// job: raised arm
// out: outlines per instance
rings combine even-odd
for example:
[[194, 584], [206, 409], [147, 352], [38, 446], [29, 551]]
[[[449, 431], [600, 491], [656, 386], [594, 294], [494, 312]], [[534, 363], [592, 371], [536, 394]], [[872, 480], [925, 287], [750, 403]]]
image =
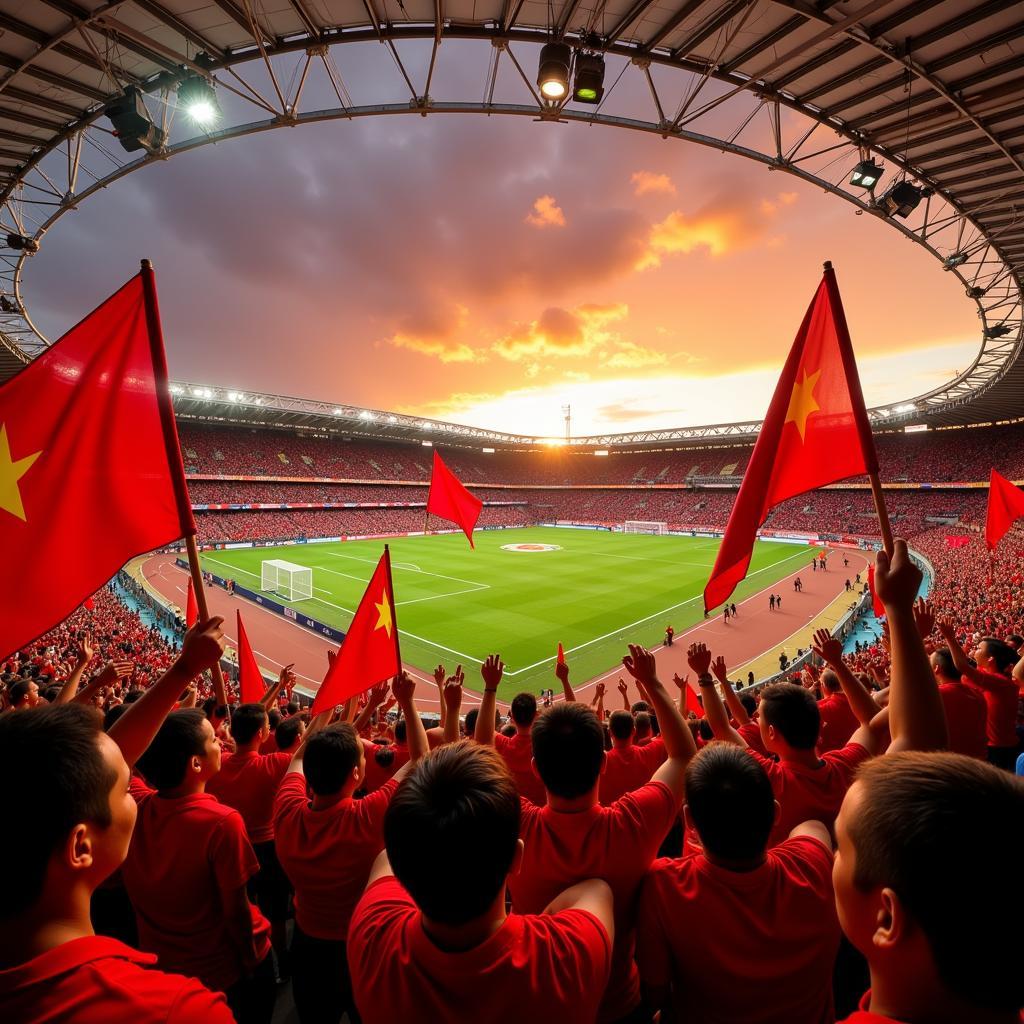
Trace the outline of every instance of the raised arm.
[[103, 688], [131, 675], [135, 665], [128, 661], [117, 661], [107, 663], [86, 685], [75, 694], [72, 701], [82, 703], [89, 703], [95, 694]]
[[447, 675], [444, 664], [438, 664], [433, 671], [432, 675], [434, 683], [438, 691], [439, 712], [441, 729], [444, 730], [446, 725], [448, 714], [444, 695], [444, 691]]
[[555, 669], [556, 678], [560, 681], [563, 687], [564, 699], [569, 702], [574, 702], [576, 698], [569, 681], [569, 668], [568, 663], [564, 662], [560, 663], [556, 662]]
[[392, 681], [392, 691], [406, 719], [406, 733], [410, 756], [409, 764], [416, 762], [428, 753], [429, 746], [425, 729], [414, 702], [415, 682], [411, 676], [403, 670]]
[[711, 653], [703, 643], [693, 643], [688, 650], [687, 655], [689, 667], [697, 674], [706, 718], [716, 739], [746, 747], [746, 743], [729, 721], [729, 716], [716, 687], [714, 679], [710, 672]]
[[625, 681], [620, 677], [617, 684], [617, 688], [623, 700], [623, 709], [627, 711], [631, 711], [628, 695], [628, 686]]
[[[445, 710], [443, 733], [443, 744], [459, 742], [460, 736], [460, 712], [463, 693], [464, 675], [460, 664], [457, 668], [456, 673], [445, 681], [442, 693], [442, 706]], [[492, 716], [492, 731], [493, 729], [493, 714]]]
[[496, 695], [505, 667], [498, 654], [492, 654], [487, 657], [481, 667], [481, 674], [484, 684], [484, 690], [478, 714], [473, 738], [481, 745], [492, 745], [494, 740]]
[[614, 941], [614, 924], [613, 895], [608, 883], [601, 879], [589, 879], [578, 883], [563, 891], [550, 902], [542, 913], [548, 915], [574, 909], [584, 910], [594, 915], [600, 922], [607, 933], [610, 946]]
[[867, 725], [878, 712], [879, 708], [872, 696], [856, 677], [843, 660], [841, 642], [826, 629], [820, 629], [815, 632], [813, 639], [813, 650], [828, 666], [835, 674], [855, 716], [862, 725]]
[[720, 684], [729, 713], [738, 728], [750, 724], [750, 717], [734, 690], [727, 674], [726, 662], [723, 656], [716, 657], [710, 666], [713, 674]]
[[296, 679], [292, 663], [282, 667], [278, 680], [269, 686], [259, 702], [268, 710], [272, 708], [277, 699], [280, 692], [285, 691], [290, 697], [295, 685]]
[[95, 652], [87, 636], [83, 636], [78, 645], [78, 653], [75, 668], [63, 685], [54, 703], [59, 704], [71, 702], [77, 693], [82, 676], [94, 656]]
[[374, 712], [387, 699], [388, 691], [388, 683], [385, 681], [372, 688], [365, 705], [353, 723], [357, 733], [362, 734], [370, 725]]
[[979, 671], [971, 662], [967, 654], [957, 638], [954, 625], [950, 620], [944, 619], [937, 622], [938, 628], [946, 643], [957, 671], [966, 676], [973, 682], [980, 684], [987, 682]]

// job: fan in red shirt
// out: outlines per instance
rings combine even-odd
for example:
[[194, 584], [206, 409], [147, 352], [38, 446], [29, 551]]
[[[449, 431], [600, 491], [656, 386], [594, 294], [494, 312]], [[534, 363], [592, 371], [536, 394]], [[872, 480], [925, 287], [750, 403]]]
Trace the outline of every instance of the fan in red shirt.
[[151, 1024], [231, 1024], [233, 1018], [222, 995], [213, 993], [195, 979], [157, 970], [154, 957], [93, 933], [89, 912], [91, 893], [120, 866], [126, 855], [138, 811], [129, 790], [130, 769], [192, 678], [216, 662], [224, 651], [220, 618], [196, 625], [186, 635], [181, 654], [169, 670], [104, 735], [99, 712], [78, 702], [23, 713], [0, 715], [0, 777], [20, 780], [5, 793], [5, 810], [18, 825], [18, 843], [0, 843], [0, 871], [9, 882], [0, 906], [0, 1001], [3, 1019], [14, 1024], [37, 1021], [101, 1024], [119, 1020]]
[[[275, 802], [276, 839], [280, 861], [295, 890], [295, 925], [293, 939], [293, 994], [300, 1021], [338, 1021], [346, 1011], [351, 1018], [355, 1011], [346, 955], [349, 922], [383, 842], [383, 817], [398, 785], [427, 750], [427, 738], [414, 703], [415, 684], [405, 672], [393, 681], [393, 692], [410, 726], [411, 760], [378, 790], [357, 801], [352, 796], [362, 786], [366, 765], [363, 745], [354, 726], [348, 723], [327, 724], [325, 713], [311, 725], [306, 742], [294, 755]], [[461, 684], [453, 680], [445, 692], [446, 700], [454, 703], [453, 725], [458, 728]]]
[[713, 742], [691, 761], [686, 773], [685, 818], [697, 830], [703, 849], [696, 855], [656, 861], [643, 886], [637, 929], [637, 958], [648, 1006], [660, 1008], [663, 1023], [673, 1020], [690, 1024], [829, 1024], [833, 1021], [832, 974], [840, 936], [832, 886], [832, 845], [828, 830], [819, 822], [805, 822], [794, 829], [787, 840], [769, 850], [766, 845], [779, 809], [766, 774], [743, 750], [733, 745]]
[[[631, 646], [624, 666], [646, 690], [658, 718], [668, 757], [651, 782], [606, 808], [598, 803], [598, 787], [605, 760], [603, 728], [591, 710], [572, 700], [557, 705], [538, 719], [533, 728], [533, 747], [536, 770], [548, 791], [544, 808], [523, 801], [521, 832], [526, 847], [521, 870], [509, 879], [513, 909], [520, 913], [537, 914], [564, 888], [591, 876], [606, 879], [615, 897], [615, 941], [611, 975], [597, 1019], [614, 1022], [638, 1010], [641, 1003], [639, 979], [633, 959], [635, 901], [639, 885], [679, 812], [686, 764], [696, 752], [693, 737], [656, 674], [655, 656], [641, 647]], [[494, 695], [503, 666], [489, 659], [483, 669], [485, 689], [480, 718], [493, 714]]]
[[823, 690], [829, 694], [818, 702], [821, 723], [818, 750], [821, 754], [840, 749], [847, 745], [860, 723], [841, 688], [838, 677], [834, 671], [828, 669], [821, 673], [820, 679]]
[[463, 1022], [468, 1017], [493, 1024], [557, 1020], [566, 1024], [591, 1024], [608, 976], [614, 930], [611, 892], [605, 882], [590, 878], [560, 893], [538, 915], [506, 914], [505, 884], [524, 856], [519, 826], [521, 798], [506, 765], [493, 749], [464, 741], [438, 748], [419, 761], [391, 801], [383, 824], [387, 851], [379, 856], [349, 927], [349, 960], [357, 1007], [365, 1024], [393, 1024], [400, 1021]]
[[532, 766], [533, 758], [531, 732], [538, 713], [536, 698], [530, 693], [524, 692], [513, 698], [510, 711], [517, 733], [511, 737], [495, 733], [495, 718], [492, 705], [488, 714], [478, 713], [473, 738], [482, 745], [493, 745], [509, 767], [521, 795], [536, 805], [542, 806], [547, 801], [543, 785], [534, 772]]
[[987, 707], [982, 693], [975, 687], [964, 681], [956, 668], [951, 654], [948, 648], [943, 647], [931, 652], [930, 661], [938, 684], [948, 728], [950, 751], [983, 760], [988, 759], [987, 722]]
[[656, 738], [644, 746], [638, 746], [632, 741], [635, 734], [635, 723], [632, 713], [626, 710], [618, 710], [612, 713], [609, 723], [612, 749], [607, 752], [605, 769], [600, 779], [599, 794], [601, 805], [610, 805], [627, 793], [637, 789], [649, 782], [655, 771], [665, 760], [667, 756], [663, 740]]

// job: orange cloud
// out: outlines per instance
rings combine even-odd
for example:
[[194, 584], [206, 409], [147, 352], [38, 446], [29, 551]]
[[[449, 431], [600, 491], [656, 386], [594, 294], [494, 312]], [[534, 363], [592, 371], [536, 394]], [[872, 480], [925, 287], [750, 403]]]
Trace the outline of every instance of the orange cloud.
[[472, 362], [482, 361], [485, 357], [464, 343], [450, 343], [439, 340], [397, 334], [387, 340], [392, 347], [407, 349], [424, 355], [433, 356], [443, 363]]
[[639, 196], [651, 193], [676, 194], [676, 187], [666, 174], [656, 174], [652, 172], [642, 170], [632, 173], [631, 182], [634, 187], [634, 195]]
[[470, 310], [465, 306], [457, 303], [445, 308], [428, 308], [402, 318], [395, 333], [386, 340], [389, 345], [437, 358], [442, 363], [480, 362], [486, 360], [486, 355], [457, 339], [457, 335], [464, 329], [469, 319]]
[[539, 228], [555, 227], [564, 227], [566, 223], [565, 215], [552, 196], [545, 195], [538, 198], [533, 205], [533, 211], [525, 217], [525, 222]]
[[607, 328], [611, 324], [628, 316], [628, 308], [625, 304], [605, 305], [585, 304], [571, 311], [560, 307], [550, 307], [544, 310], [538, 319], [526, 325], [520, 325], [493, 345], [492, 350], [502, 358], [515, 363], [529, 358], [535, 364], [536, 359], [547, 357], [563, 358], [588, 356], [600, 346], [618, 340]]
[[614, 351], [609, 354], [603, 353], [600, 360], [601, 366], [610, 369], [634, 369], [662, 365], [668, 363], [668, 358], [665, 353], [646, 348], [635, 343], [627, 341], [618, 341]]

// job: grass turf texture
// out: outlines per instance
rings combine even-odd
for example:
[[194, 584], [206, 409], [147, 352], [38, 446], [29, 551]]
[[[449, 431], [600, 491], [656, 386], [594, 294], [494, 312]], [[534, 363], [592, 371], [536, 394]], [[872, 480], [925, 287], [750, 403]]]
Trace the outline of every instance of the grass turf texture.
[[[482, 689], [478, 666], [490, 652], [500, 652], [507, 668], [498, 696], [507, 701], [523, 689], [535, 693], [549, 686], [559, 691], [554, 669], [557, 642], [563, 643], [575, 685], [615, 667], [630, 641], [652, 647], [662, 643], [668, 622], [679, 633], [703, 619], [702, 592], [719, 546], [718, 539], [613, 534], [551, 527], [476, 532], [474, 551], [461, 533], [390, 539], [396, 607], [403, 660], [429, 673], [441, 661], [451, 671], [462, 662], [468, 688]], [[293, 605], [303, 613], [345, 630], [383, 550], [383, 540], [220, 551], [202, 556], [202, 567], [258, 591], [262, 560], [278, 558], [313, 568], [314, 597]], [[748, 576], [730, 599], [737, 602], [806, 565], [810, 555], [808, 547], [758, 541]], [[558, 544], [556, 551], [520, 552], [504, 550], [505, 544]]]

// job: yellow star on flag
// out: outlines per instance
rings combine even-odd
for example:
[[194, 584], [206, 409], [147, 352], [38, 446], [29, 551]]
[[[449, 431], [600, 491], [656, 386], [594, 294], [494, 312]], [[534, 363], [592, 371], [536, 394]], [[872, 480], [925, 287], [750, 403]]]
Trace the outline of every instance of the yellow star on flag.
[[379, 629], [383, 627], [386, 631], [389, 638], [392, 632], [393, 622], [390, 602], [388, 596], [386, 589], [382, 591], [380, 603], [374, 603], [379, 615], [378, 620], [374, 628]]
[[804, 369], [803, 380], [795, 382], [786, 417], [785, 423], [794, 422], [800, 434], [801, 440], [805, 440], [806, 423], [811, 414], [821, 409], [814, 397], [814, 389], [821, 374], [820, 369], [809, 376]]
[[0, 508], [26, 522], [26, 517], [18, 482], [28, 471], [42, 452], [38, 451], [17, 461], [13, 461], [7, 434], [6, 424], [0, 424]]

